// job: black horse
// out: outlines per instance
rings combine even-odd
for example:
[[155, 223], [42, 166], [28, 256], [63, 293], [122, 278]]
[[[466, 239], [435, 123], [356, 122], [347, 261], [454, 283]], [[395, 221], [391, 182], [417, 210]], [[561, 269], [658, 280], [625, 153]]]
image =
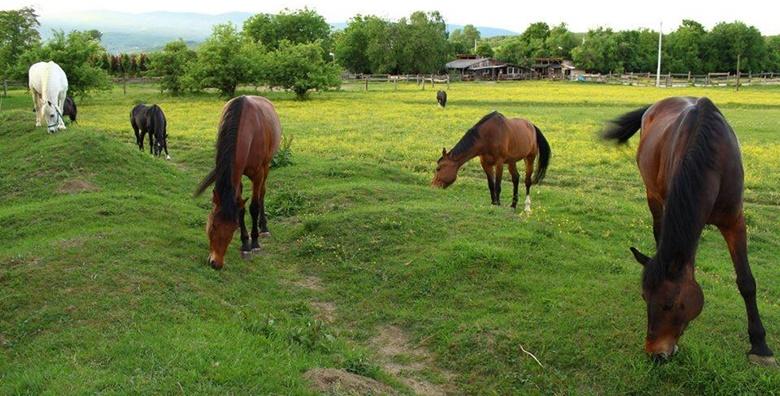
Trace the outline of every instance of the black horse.
[[74, 100], [71, 96], [67, 96], [64, 102], [63, 106], [63, 110], [62, 117], [68, 116], [71, 122], [76, 122], [77, 114], [77, 107]]
[[444, 90], [439, 90], [436, 97], [439, 104], [443, 109], [446, 105], [447, 99], [447, 94]]
[[170, 159], [167, 147], [167, 122], [164, 114], [161, 108], [157, 105], [147, 106], [139, 104], [132, 109], [130, 116], [131, 125], [135, 132], [136, 140], [140, 150], [143, 150], [143, 142], [145, 133], [149, 134], [150, 153], [158, 157], [164, 151], [166, 155], [166, 159]]

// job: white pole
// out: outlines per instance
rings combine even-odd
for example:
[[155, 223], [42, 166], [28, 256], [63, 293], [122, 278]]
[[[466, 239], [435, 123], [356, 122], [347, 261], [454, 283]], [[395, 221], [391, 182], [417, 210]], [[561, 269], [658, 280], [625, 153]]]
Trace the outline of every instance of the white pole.
[[656, 86], [660, 88], [660, 74], [661, 70], [662, 44], [662, 22], [661, 22], [659, 31], [658, 48], [657, 74], [656, 79]]

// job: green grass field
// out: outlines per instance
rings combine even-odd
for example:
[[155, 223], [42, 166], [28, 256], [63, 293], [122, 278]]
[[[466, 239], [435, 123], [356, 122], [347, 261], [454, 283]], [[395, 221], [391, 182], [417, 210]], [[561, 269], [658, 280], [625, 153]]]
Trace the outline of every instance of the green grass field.
[[[434, 92], [409, 86], [371, 85], [369, 93], [348, 85], [338, 92], [316, 93], [303, 103], [287, 93], [266, 93], [279, 111], [285, 135], [293, 137], [294, 165], [273, 170], [269, 179], [267, 201], [272, 238], [265, 240], [264, 253], [246, 261], [239, 258], [237, 235], [221, 273], [208, 268], [205, 224], [211, 193], [192, 199], [193, 189], [212, 164], [216, 126], [224, 100], [212, 95], [169, 97], [148, 85], [98, 95], [79, 103], [79, 124], [53, 136], [34, 126], [29, 95], [13, 90], [0, 111], [0, 394], [126, 393], [317, 394], [304, 373], [317, 367], [341, 369], [385, 383], [400, 393], [543, 394], [777, 394], [780, 389], [780, 369], [749, 364], [745, 311], [725, 245], [716, 229], [706, 229], [699, 249], [697, 277], [705, 293], [705, 309], [681, 339], [681, 352], [668, 364], [656, 366], [644, 356], [645, 305], [640, 296], [640, 269], [627, 249], [630, 245], [652, 253], [651, 223], [634, 157], [635, 139], [627, 149], [603, 144], [594, 137], [604, 120], [669, 95], [707, 95], [718, 104], [740, 137], [746, 171], [746, 205], [751, 261], [770, 347], [780, 354], [780, 134], [780, 89], [665, 89], [531, 82], [498, 84], [453, 84], [446, 110], [437, 109]], [[554, 152], [545, 183], [533, 188], [533, 214], [510, 211], [511, 184], [505, 171], [502, 207], [492, 207], [479, 162], [467, 163], [454, 186], [444, 191], [428, 187], [441, 147], [451, 148], [469, 127], [491, 110], [530, 119], [542, 129]], [[138, 151], [128, 120], [133, 103], [160, 103], [169, 120], [171, 162]], [[349, 387], [330, 391], [349, 394]]]

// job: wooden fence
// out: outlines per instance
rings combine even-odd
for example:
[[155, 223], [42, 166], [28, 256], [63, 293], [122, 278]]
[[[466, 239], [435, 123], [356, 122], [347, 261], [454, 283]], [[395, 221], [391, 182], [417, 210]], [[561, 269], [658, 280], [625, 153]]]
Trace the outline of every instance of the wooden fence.
[[368, 91], [370, 82], [392, 83], [397, 90], [399, 82], [410, 83], [414, 82], [419, 87], [424, 90], [427, 84], [430, 84], [431, 88], [435, 88], [436, 84], [446, 84], [448, 89], [451, 81], [449, 75], [438, 75], [432, 74], [426, 75], [418, 74], [414, 75], [410, 74], [404, 75], [380, 74], [347, 74], [342, 74], [342, 82], [347, 83], [363, 83], [365, 91]]
[[[780, 85], [780, 73], [731, 73], [710, 73], [698, 75], [690, 73], [669, 73], [660, 75], [660, 87], [683, 87], [694, 86], [701, 87], [726, 86], [775, 85]], [[620, 85], [643, 86], [656, 86], [656, 73], [637, 73], [615, 74], [574, 74], [570, 80]]]

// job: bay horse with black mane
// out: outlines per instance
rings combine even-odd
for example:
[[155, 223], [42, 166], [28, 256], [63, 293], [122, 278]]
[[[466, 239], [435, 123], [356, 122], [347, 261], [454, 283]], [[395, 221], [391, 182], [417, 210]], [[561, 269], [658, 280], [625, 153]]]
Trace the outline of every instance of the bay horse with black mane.
[[138, 104], [131, 110], [130, 117], [131, 125], [135, 133], [136, 139], [139, 149], [143, 151], [143, 143], [145, 134], [149, 134], [150, 155], [160, 156], [164, 150], [166, 155], [166, 159], [170, 159], [167, 147], [167, 122], [164, 114], [161, 108], [156, 104], [149, 106]]
[[[259, 237], [269, 235], [264, 207], [265, 186], [272, 158], [279, 147], [282, 126], [272, 103], [265, 98], [257, 96], [241, 96], [228, 101], [223, 110], [216, 145], [216, 160], [215, 167], [202, 181], [196, 190], [195, 196], [200, 195], [210, 184], [215, 184], [212, 197], [213, 208], [208, 218], [206, 230], [209, 240], [210, 252], [208, 261], [212, 268], [221, 269], [224, 264], [224, 256], [236, 229], [241, 227], [241, 251], [243, 257], [260, 250]], [[252, 220], [251, 243], [244, 221], [246, 199], [242, 198], [242, 179], [244, 175], [250, 178], [252, 185], [252, 196], [250, 206], [250, 212]]]
[[720, 231], [729, 249], [736, 274], [737, 285], [746, 307], [751, 348], [748, 354], [750, 361], [761, 364], [774, 364], [773, 353], [766, 343], [765, 330], [761, 321], [756, 301], [756, 283], [748, 264], [745, 218], [743, 212], [743, 167], [737, 137], [721, 112], [708, 98], [672, 97], [628, 113], [612, 121], [601, 137], [624, 143], [638, 130], [642, 130], [636, 159], [646, 188], [647, 201], [653, 218], [653, 230], [656, 243], [656, 254], [651, 258], [631, 247], [636, 260], [643, 265], [642, 295], [647, 307], [647, 331], [644, 350], [656, 361], [665, 361], [678, 351], [677, 343], [690, 322], [701, 313], [704, 301], [703, 292], [695, 278], [695, 259], [697, 247], [705, 224], [715, 225]]
[[[449, 153], [443, 147], [442, 155], [438, 160], [432, 186], [446, 188], [456, 180], [459, 168], [473, 158], [479, 156], [482, 167], [486, 175], [492, 204], [500, 206], [500, 198], [503, 167], [506, 162], [512, 178], [513, 186], [513, 198], [511, 207], [516, 208], [518, 197], [518, 186], [520, 178], [516, 162], [525, 161], [525, 185], [526, 189], [525, 212], [531, 212], [530, 186], [542, 181], [545, 176], [551, 156], [551, 150], [549, 144], [539, 128], [529, 121], [521, 118], [507, 118], [495, 111], [486, 115], [465, 134]], [[534, 160], [539, 157], [538, 165], [534, 174]]]

